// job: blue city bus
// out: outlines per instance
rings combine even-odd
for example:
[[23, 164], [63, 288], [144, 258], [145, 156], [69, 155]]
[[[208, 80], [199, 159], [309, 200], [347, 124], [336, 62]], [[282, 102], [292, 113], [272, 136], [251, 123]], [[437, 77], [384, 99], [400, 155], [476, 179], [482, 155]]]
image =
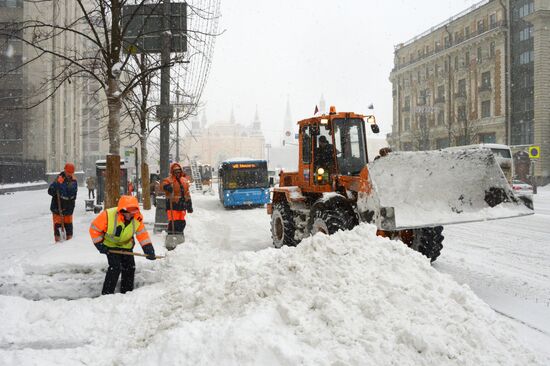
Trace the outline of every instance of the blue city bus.
[[252, 160], [235, 159], [233, 160], [227, 160], [221, 163], [218, 172], [218, 190], [220, 200], [224, 207], [261, 206], [270, 202], [270, 194], [267, 164], [267, 160]]

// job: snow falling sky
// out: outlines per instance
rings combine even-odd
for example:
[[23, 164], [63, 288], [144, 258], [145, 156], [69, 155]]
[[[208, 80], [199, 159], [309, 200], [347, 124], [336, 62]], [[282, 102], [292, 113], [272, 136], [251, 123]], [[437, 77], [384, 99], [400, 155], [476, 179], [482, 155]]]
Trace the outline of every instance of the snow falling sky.
[[293, 121], [310, 116], [323, 93], [327, 106], [334, 105], [340, 110], [367, 112], [367, 105], [372, 102], [383, 134], [391, 131], [392, 115], [391, 85], [389, 75], [393, 65], [393, 45], [406, 41], [478, 2], [470, 0], [455, 1], [449, 0], [398, 1], [352, 0], [333, 1], [325, 0], [291, 0], [269, 1], [245, 0], [222, 0], [219, 30], [226, 32], [217, 39], [212, 68], [203, 99], [207, 103], [206, 114], [208, 122], [228, 121], [232, 107], [237, 122], [246, 125], [252, 123], [257, 106], [267, 141], [278, 145], [283, 127], [287, 97], [289, 97]]

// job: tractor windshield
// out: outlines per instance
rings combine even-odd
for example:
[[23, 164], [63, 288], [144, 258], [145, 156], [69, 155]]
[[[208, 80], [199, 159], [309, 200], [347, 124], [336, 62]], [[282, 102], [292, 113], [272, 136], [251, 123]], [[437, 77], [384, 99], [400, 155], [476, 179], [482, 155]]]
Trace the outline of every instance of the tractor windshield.
[[358, 175], [367, 162], [364, 136], [364, 121], [358, 117], [353, 119], [334, 119], [334, 137], [337, 161], [339, 173], [343, 175]]

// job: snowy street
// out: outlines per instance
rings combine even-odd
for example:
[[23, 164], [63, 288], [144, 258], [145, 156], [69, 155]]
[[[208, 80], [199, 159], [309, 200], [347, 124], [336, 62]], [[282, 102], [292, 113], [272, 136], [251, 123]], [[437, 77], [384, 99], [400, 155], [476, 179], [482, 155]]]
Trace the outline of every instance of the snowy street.
[[[364, 365], [368, 364], [439, 365], [499, 364], [503, 365], [550, 364], [550, 188], [545, 187], [535, 197], [535, 216], [445, 227], [444, 250], [432, 267], [426, 259], [399, 243], [374, 236], [373, 227], [364, 224], [350, 232], [315, 236], [295, 248], [272, 249], [268, 216], [265, 209], [223, 210], [216, 195], [193, 194], [195, 213], [188, 215], [185, 244], [166, 254], [162, 235], [151, 235], [156, 252], [168, 258], [152, 261], [136, 257], [136, 288], [132, 293], [100, 296], [107, 261], [92, 244], [87, 231], [94, 214], [84, 211], [84, 192], [81, 188], [75, 212], [75, 239], [59, 244], [53, 244], [49, 198], [45, 191], [32, 191], [0, 196], [0, 218], [3, 223], [0, 266], [0, 365]], [[154, 212], [143, 212], [151, 234]]]

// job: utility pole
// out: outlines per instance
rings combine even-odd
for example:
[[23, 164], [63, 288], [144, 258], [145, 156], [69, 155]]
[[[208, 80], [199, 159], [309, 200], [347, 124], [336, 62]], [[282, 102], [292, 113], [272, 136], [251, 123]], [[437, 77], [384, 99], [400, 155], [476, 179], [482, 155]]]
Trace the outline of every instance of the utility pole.
[[169, 17], [170, 17], [170, 0], [164, 0], [164, 11], [163, 22], [161, 61], [162, 66], [161, 73], [161, 90], [159, 111], [160, 127], [160, 171], [161, 177], [167, 177], [169, 173], [169, 132], [170, 121], [172, 117], [172, 107], [170, 104], [170, 69], [171, 37]]
[[179, 140], [179, 125], [180, 107], [181, 109], [180, 100], [180, 95], [179, 86], [176, 91], [176, 142], [176, 156], [175, 161], [178, 162], [180, 161]]
[[[162, 68], [161, 71], [161, 87], [160, 104], [157, 112], [160, 120], [160, 180], [169, 175], [169, 129], [173, 111], [170, 102], [170, 59], [172, 38], [169, 18], [171, 13], [171, 9], [170, 0], [164, 0], [164, 5], [162, 21], [162, 31], [161, 38], [162, 42], [161, 59]], [[168, 220], [165, 207], [167, 203], [167, 199], [165, 199], [164, 204], [160, 204], [160, 199], [157, 203], [155, 214], [155, 223], [154, 232], [158, 232], [166, 227]]]

